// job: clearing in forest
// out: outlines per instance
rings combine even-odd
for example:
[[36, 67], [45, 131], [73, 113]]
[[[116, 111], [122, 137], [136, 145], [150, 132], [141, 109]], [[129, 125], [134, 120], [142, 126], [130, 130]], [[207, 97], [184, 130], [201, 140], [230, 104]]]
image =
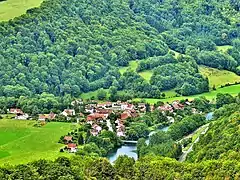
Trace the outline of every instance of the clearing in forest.
[[225, 70], [219, 70], [215, 68], [212, 68], [204, 66], [200, 66], [199, 69], [201, 74], [208, 78], [209, 80], [209, 85], [211, 90], [214, 85], [215, 85], [216, 88], [218, 88], [222, 85], [228, 84], [234, 84], [236, 82], [240, 82], [240, 76], [232, 72]]

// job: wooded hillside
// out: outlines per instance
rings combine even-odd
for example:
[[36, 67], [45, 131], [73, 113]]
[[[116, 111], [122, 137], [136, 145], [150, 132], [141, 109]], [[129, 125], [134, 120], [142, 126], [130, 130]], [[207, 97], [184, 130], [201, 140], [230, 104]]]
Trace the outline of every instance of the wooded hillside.
[[[78, 98], [81, 93], [99, 89], [113, 87], [120, 91], [126, 89], [136, 97], [159, 97], [162, 90], [175, 89], [179, 94], [189, 95], [208, 91], [208, 80], [198, 73], [198, 64], [203, 64], [212, 67], [229, 70], [240, 74], [239, 64], [240, 40], [238, 39], [240, 35], [239, 22], [239, 5], [237, 1], [221, 0], [193, 0], [189, 1], [183, 0], [148, 0], [71, 0], [67, 1], [59, 0], [46, 0], [40, 8], [28, 9], [27, 14], [8, 22], [0, 23], [0, 86], [0, 95], [18, 97], [22, 95], [28, 96], [45, 92], [60, 96], [69, 94]], [[119, 67], [128, 65], [130, 60], [144, 60], [155, 56], [160, 57], [155, 68], [154, 75], [149, 83], [135, 72], [127, 72], [122, 75], [118, 72]], [[216, 50], [216, 46], [230, 45], [234, 46], [226, 54]], [[188, 56], [173, 57], [169, 49]], [[173, 59], [164, 63], [159, 62], [168, 57]], [[158, 73], [162, 69], [166, 69], [166, 73]], [[173, 81], [172, 74], [177, 81]], [[184, 69], [189, 69], [185, 73]]]

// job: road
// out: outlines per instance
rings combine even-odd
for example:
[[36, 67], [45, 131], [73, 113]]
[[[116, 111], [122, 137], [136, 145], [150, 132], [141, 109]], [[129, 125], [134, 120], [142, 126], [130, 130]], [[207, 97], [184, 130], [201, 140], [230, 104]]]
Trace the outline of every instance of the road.
[[183, 151], [183, 154], [180, 156], [179, 161], [179, 162], [183, 162], [185, 161], [187, 156], [193, 149], [193, 145], [199, 141], [200, 134], [201, 135], [202, 135], [206, 133], [208, 129], [209, 125], [209, 124], [209, 123], [202, 126], [195, 131], [189, 135], [180, 140], [179, 142], [181, 142], [183, 139], [190, 138], [201, 128], [205, 128], [203, 132], [201, 132], [194, 142], [193, 142], [187, 151]]

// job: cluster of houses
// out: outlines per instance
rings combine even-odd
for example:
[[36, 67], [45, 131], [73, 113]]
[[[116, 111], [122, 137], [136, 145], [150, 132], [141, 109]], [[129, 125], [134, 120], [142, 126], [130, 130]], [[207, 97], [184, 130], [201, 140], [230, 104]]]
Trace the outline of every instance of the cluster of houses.
[[136, 106], [130, 103], [117, 101], [118, 102], [108, 102], [97, 104], [89, 104], [85, 106], [85, 111], [89, 113], [90, 113], [86, 118], [87, 123], [91, 124], [92, 128], [91, 133], [92, 135], [96, 136], [101, 132], [102, 128], [100, 125], [101, 123], [106, 122], [109, 130], [113, 131], [112, 125], [109, 118], [110, 114], [116, 114], [118, 117], [115, 123], [116, 128], [116, 132], [119, 137], [124, 137], [125, 135], [125, 128], [124, 124], [127, 119], [129, 118], [133, 118], [138, 117], [140, 113], [145, 113], [146, 111], [146, 106], [144, 103], [140, 103]]
[[72, 138], [74, 137], [70, 136], [65, 136], [64, 139], [64, 143], [67, 145], [66, 148], [68, 151], [68, 152], [73, 153], [77, 152], [77, 144], [73, 143], [73, 139]]
[[[96, 137], [102, 130], [101, 124], [106, 123], [108, 127], [109, 131], [113, 131], [113, 129], [109, 116], [114, 113], [118, 118], [115, 122], [116, 132], [117, 136], [121, 137], [125, 137], [126, 126], [125, 128], [125, 123], [128, 118], [136, 118], [142, 114], [146, 113], [147, 107], [146, 103], [131, 104], [133, 103], [126, 102], [116, 101], [118, 102], [113, 102], [97, 103], [93, 102], [85, 105], [85, 111], [86, 117], [81, 112], [80, 114], [86, 118], [86, 123], [90, 124], [92, 128], [91, 129], [91, 134]], [[168, 111], [172, 113], [176, 110], [181, 110], [187, 105], [191, 105], [191, 102], [187, 101], [182, 105], [179, 101], [175, 101], [170, 104], [169, 103], [161, 105], [162, 106], [157, 107], [158, 110], [164, 113]], [[20, 109], [13, 108], [8, 111], [11, 113], [16, 114], [16, 119], [29, 119], [29, 116]], [[40, 114], [38, 119], [41, 123], [45, 123], [46, 120], [52, 120], [56, 118], [56, 114], [52, 112], [49, 114]], [[76, 115], [75, 109], [66, 109], [60, 114], [68, 118]], [[76, 103], [80, 105], [84, 104], [81, 100], [71, 102], [72, 105]], [[167, 116], [170, 123], [174, 123], [174, 118], [171, 116]], [[154, 106], [149, 106], [148, 110], [152, 111], [155, 110]], [[196, 112], [196, 109], [193, 109], [193, 113]]]
[[[92, 103], [94, 104], [87, 104], [85, 107], [85, 111], [89, 113], [86, 118], [86, 122], [90, 124], [91, 124], [92, 128], [91, 133], [92, 135], [96, 136], [101, 132], [102, 128], [100, 124], [107, 121], [107, 125], [110, 131], [113, 131], [109, 118], [110, 114], [117, 114], [118, 116], [117, 120], [115, 122], [116, 132], [118, 137], [124, 137], [126, 128], [124, 124], [128, 118], [134, 118], [140, 116], [143, 112], [143, 114], [147, 112], [146, 111], [147, 107], [145, 103], [139, 103], [135, 105], [131, 103], [117, 101], [119, 102], [107, 102], [98, 104]], [[190, 106], [192, 102], [186, 101], [185, 101], [183, 105], [180, 101], [175, 101], [171, 103], [169, 103], [163, 104], [163, 105], [156, 108], [164, 114], [168, 112], [175, 114], [173, 110], [183, 110], [185, 106]], [[167, 116], [168, 120], [170, 123], [174, 123], [174, 117], [170, 116]], [[150, 106], [149, 108], [150, 112], [155, 110], [154, 106]], [[192, 112], [194, 113], [198, 113], [196, 109], [192, 108]]]
[[[8, 113], [13, 114], [15, 114], [15, 119], [22, 120], [27, 120], [32, 118], [28, 115], [29, 114], [23, 112], [21, 109], [17, 108], [12, 108], [8, 110]], [[39, 121], [44, 122], [48, 119], [48, 120], [52, 120], [56, 118], [57, 114], [56, 114], [52, 112], [48, 114], [39, 114], [38, 119]], [[67, 117], [70, 117], [76, 115], [75, 110], [73, 109], [66, 109], [60, 114]]]

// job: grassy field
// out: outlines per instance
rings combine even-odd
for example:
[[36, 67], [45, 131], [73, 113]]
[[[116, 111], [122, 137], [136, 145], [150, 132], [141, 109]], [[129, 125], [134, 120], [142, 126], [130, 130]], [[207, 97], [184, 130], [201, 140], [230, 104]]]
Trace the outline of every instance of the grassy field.
[[6, 21], [18, 16], [22, 15], [22, 14], [26, 13], [27, 10], [31, 8], [40, 6], [40, 4], [44, 1], [42, 0], [5, 0], [7, 1], [0, 2], [0, 21]]
[[[121, 74], [122, 74], [128, 70], [126, 69], [132, 69], [130, 70], [136, 71], [136, 70], [138, 66], [138, 62], [140, 61], [130, 61], [129, 64], [129, 66], [125, 67], [121, 67], [119, 70]], [[153, 71], [151, 70], [145, 70], [147, 71], [140, 72], [139, 75], [143, 77], [145, 80], [149, 82], [153, 73]]]
[[138, 62], [136, 59], [135, 61], [131, 61], [129, 62], [129, 66], [125, 67], [121, 67], [119, 70], [120, 73], [122, 74], [128, 70], [126, 69], [130, 69], [129, 68], [134, 71], [136, 71], [136, 70], [138, 66]]
[[25, 163], [33, 160], [42, 159], [54, 159], [60, 156], [70, 156], [70, 154], [64, 153], [60, 153], [59, 150], [63, 145], [57, 143], [60, 137], [70, 131], [73, 125], [67, 123], [63, 123], [53, 122], [39, 128], [33, 126], [37, 121], [27, 121], [13, 120], [4, 118], [0, 120], [0, 166], [4, 164], [14, 164]]
[[209, 80], [209, 84], [210, 88], [212, 88], [214, 84], [216, 87], [217, 88], [228, 83], [232, 84], [236, 82], [240, 82], [240, 76], [239, 76], [232, 72], [225, 70], [220, 70], [213, 68], [206, 67], [204, 66], [200, 66], [199, 69], [201, 74], [208, 78]]
[[145, 70], [147, 71], [140, 72], [139, 75], [143, 77], [145, 80], [149, 82], [152, 76], [153, 72], [152, 70]]
[[232, 48], [232, 46], [228, 45], [224, 45], [226, 46], [218, 46], [216, 47], [218, 51], [221, 51], [225, 53], [227, 52], [227, 50]]
[[[81, 94], [81, 98], [84, 99], [91, 99], [93, 96], [95, 100], [96, 98], [97, 100], [97, 94], [98, 90], [94, 91], [93, 91], [86, 93]], [[108, 89], [104, 89], [104, 90], [107, 94], [107, 97], [109, 97], [108, 91], [110, 91]]]
[[[203, 93], [198, 95], [189, 96], [185, 96], [170, 98], [162, 99], [158, 99], [144, 98], [145, 101], [151, 104], [153, 104], [159, 101], [166, 102], [171, 102], [175, 100], [187, 99], [191, 100], [198, 97], [204, 96], [208, 99], [210, 100], [214, 100], [214, 99], [218, 93], [228, 93], [234, 96], [236, 96], [239, 92], [240, 94], [240, 85], [233, 85], [231, 86], [222, 88], [215, 90], [217, 91], [212, 91], [207, 93]], [[142, 100], [140, 98], [136, 98], [133, 100], [140, 101]]]

